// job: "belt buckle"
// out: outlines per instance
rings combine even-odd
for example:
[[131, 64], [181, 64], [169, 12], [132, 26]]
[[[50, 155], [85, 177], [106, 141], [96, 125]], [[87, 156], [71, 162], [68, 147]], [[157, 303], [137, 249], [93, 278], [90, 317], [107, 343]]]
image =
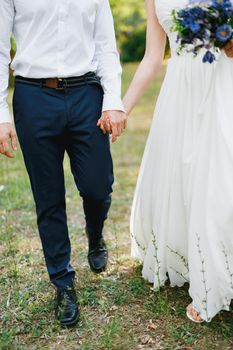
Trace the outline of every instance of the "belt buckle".
[[57, 86], [56, 90], [65, 90], [67, 87], [67, 79], [62, 78], [58, 78], [57, 81]]

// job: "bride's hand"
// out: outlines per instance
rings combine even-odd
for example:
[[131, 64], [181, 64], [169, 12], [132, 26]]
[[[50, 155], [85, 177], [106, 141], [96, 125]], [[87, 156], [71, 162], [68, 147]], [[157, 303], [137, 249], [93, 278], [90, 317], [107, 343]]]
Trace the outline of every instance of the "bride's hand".
[[226, 44], [224, 48], [224, 50], [226, 54], [229, 58], [233, 58], [233, 40], [232, 40]]
[[113, 111], [107, 111], [103, 112], [101, 117], [98, 121], [97, 126], [101, 129], [104, 134], [108, 132], [111, 136], [112, 142], [115, 142], [117, 139], [123, 132], [126, 127], [127, 121], [127, 117], [125, 112], [116, 110], [111, 110]]

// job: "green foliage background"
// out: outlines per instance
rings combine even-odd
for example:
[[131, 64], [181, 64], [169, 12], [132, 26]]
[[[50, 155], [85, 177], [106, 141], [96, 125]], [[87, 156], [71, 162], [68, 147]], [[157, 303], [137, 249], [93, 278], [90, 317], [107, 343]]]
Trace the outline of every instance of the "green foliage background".
[[143, 56], [145, 50], [146, 30], [146, 23], [145, 2], [141, 0], [129, 0], [125, 1], [121, 0], [110, 0], [111, 5], [115, 22], [116, 33], [122, 61], [125, 62], [139, 61]]

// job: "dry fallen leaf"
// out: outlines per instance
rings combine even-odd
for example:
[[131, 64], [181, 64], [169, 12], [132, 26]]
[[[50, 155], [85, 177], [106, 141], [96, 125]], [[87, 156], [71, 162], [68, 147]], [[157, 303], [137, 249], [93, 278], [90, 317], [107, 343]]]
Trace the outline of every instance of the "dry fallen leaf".
[[114, 307], [113, 305], [110, 309], [110, 311], [117, 311], [118, 309], [118, 307], [114, 305]]
[[145, 345], [146, 344], [151, 343], [152, 339], [149, 335], [145, 335], [141, 337], [140, 340], [141, 344]]
[[158, 326], [154, 323], [152, 322], [154, 321], [150, 320], [148, 326], [149, 330], [150, 329], [156, 330]]

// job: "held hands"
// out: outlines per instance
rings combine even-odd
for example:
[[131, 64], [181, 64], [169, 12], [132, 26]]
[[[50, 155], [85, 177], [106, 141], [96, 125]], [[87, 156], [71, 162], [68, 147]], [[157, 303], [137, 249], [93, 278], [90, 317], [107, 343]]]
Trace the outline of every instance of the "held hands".
[[12, 124], [10, 123], [4, 123], [0, 124], [0, 154], [2, 154], [8, 157], [9, 158], [14, 158], [14, 154], [13, 151], [17, 151], [17, 138], [15, 130]]
[[105, 111], [107, 112], [103, 112], [101, 117], [98, 121], [97, 125], [103, 132], [104, 133], [109, 133], [111, 136], [112, 142], [115, 142], [117, 139], [123, 132], [126, 127], [127, 121], [126, 113], [125, 113], [121, 111]]
[[232, 40], [226, 44], [224, 48], [224, 50], [226, 54], [229, 58], [233, 58], [233, 40]]

